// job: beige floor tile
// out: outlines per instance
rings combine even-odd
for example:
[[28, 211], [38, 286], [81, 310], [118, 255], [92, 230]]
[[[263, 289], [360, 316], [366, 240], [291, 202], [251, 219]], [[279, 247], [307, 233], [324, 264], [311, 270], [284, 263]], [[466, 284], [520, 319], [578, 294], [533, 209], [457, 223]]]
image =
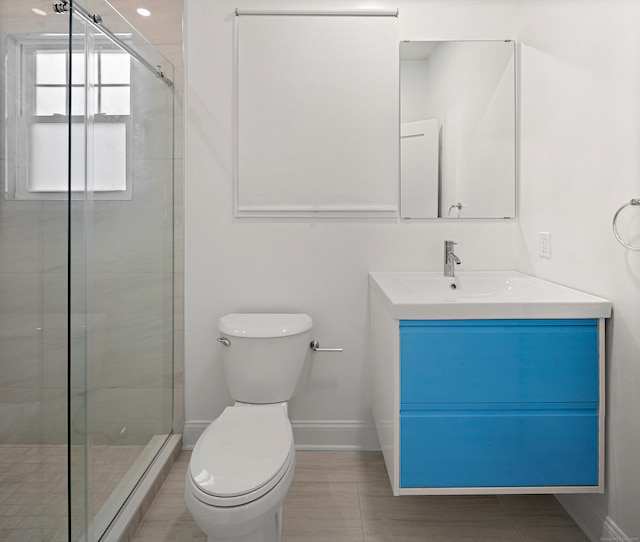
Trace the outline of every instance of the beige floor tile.
[[286, 522], [283, 531], [282, 542], [332, 542], [336, 541], [343, 542], [364, 542], [363, 533], [361, 525], [356, 525], [351, 522], [345, 522], [340, 519], [336, 519], [320, 524], [313, 522], [298, 523], [294, 521], [288, 528]]
[[182, 468], [178, 465], [177, 468], [169, 473], [165, 481], [166, 484], [172, 486], [179, 486], [183, 487], [186, 478], [187, 470], [186, 468]]
[[191, 521], [192, 517], [186, 505], [183, 491], [177, 492], [168, 491], [164, 486], [155, 498], [151, 506], [144, 517], [145, 521], [163, 520], [180, 521]]
[[323, 482], [293, 482], [284, 505], [283, 542], [322, 542], [331, 540], [349, 542], [363, 542], [363, 535], [356, 483]]
[[[393, 497], [381, 454], [349, 452], [305, 452], [297, 452], [296, 473], [284, 506], [283, 542], [564, 542], [589, 542], [554, 497], [545, 495], [431, 496], [413, 496]], [[177, 542], [204, 541], [205, 537], [192, 520], [184, 502], [183, 491], [190, 453], [182, 451], [132, 542]]]
[[295, 481], [300, 482], [353, 482], [379, 480], [388, 480], [387, 474], [382, 454], [378, 452], [363, 452], [359, 453], [349, 452], [314, 451], [299, 451], [296, 455], [296, 466]]
[[162, 486], [162, 492], [171, 494], [176, 495], [184, 495], [185, 477], [184, 475], [174, 479], [167, 478], [164, 482]]
[[588, 538], [583, 533], [553, 495], [502, 495], [498, 497], [524, 542], [588, 542]]
[[545, 516], [541, 515], [533, 516], [511, 516], [511, 520], [524, 542], [590, 542], [587, 537], [566, 513], [564, 515], [552, 516]]
[[206, 542], [206, 537], [192, 520], [186, 521], [145, 521], [140, 526], [137, 532], [130, 542], [189, 542], [193, 541], [202, 542]]
[[499, 495], [497, 497], [507, 513], [512, 516], [524, 516], [529, 517], [533, 516], [552, 517], [569, 517], [565, 510], [553, 495]]
[[190, 460], [192, 452], [189, 450], [183, 450], [178, 453], [178, 454], [175, 460], [174, 465], [174, 466], [182, 464], [188, 464]]
[[589, 542], [589, 538], [576, 526], [560, 527], [549, 525], [528, 526], [524, 527], [516, 525], [518, 531], [523, 541], [524, 542]]
[[474, 522], [465, 523], [457, 522], [443, 522], [408, 520], [382, 519], [384, 520], [363, 520], [365, 542], [415, 542], [419, 541], [440, 542], [520, 542], [521, 539], [513, 526], [507, 519], [503, 519], [496, 523], [492, 522], [479, 524]]
[[551, 528], [534, 530], [520, 531], [520, 535], [523, 542], [589, 542], [589, 538], [581, 531], [579, 527], [571, 527], [573, 528], [557, 529]]
[[376, 482], [358, 484], [360, 504], [363, 521], [387, 520], [392, 522], [413, 521], [420, 521], [474, 523], [490, 523], [506, 519], [507, 515], [497, 498], [493, 495], [467, 496], [406, 496], [394, 497], [388, 484]]

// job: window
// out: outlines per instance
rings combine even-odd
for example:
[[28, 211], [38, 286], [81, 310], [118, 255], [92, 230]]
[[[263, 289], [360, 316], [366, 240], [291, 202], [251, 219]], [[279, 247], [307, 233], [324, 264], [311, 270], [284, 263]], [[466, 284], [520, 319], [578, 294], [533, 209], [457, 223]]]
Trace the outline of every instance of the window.
[[[73, 151], [71, 164], [72, 192], [81, 194], [85, 189], [85, 177], [89, 189], [100, 199], [131, 199], [130, 139], [131, 135], [131, 65], [129, 55], [105, 40], [101, 43], [96, 38], [95, 51], [87, 60], [84, 50], [84, 42], [79, 42], [69, 54], [67, 36], [15, 35], [7, 38], [7, 163], [5, 190], [8, 199], [66, 199], [68, 187], [68, 115], [71, 114], [71, 142]], [[92, 122], [86, 122], [86, 111]], [[85, 176], [85, 154], [88, 160]], [[66, 86], [71, 74], [71, 87]], [[85, 138], [88, 143], [85, 153]]]

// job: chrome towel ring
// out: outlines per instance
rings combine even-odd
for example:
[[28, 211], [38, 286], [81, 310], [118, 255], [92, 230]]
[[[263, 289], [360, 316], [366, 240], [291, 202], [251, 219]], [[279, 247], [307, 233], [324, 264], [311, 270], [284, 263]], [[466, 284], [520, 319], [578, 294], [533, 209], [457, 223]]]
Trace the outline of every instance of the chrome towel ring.
[[631, 206], [640, 206], [640, 199], [632, 199], [627, 203], [626, 203], [619, 208], [614, 215], [612, 223], [613, 231], [616, 238], [621, 245], [630, 250], [636, 251], [640, 251], [640, 247], [635, 247], [628, 244], [622, 239], [618, 231], [617, 226], [617, 220], [619, 215], [624, 208]]

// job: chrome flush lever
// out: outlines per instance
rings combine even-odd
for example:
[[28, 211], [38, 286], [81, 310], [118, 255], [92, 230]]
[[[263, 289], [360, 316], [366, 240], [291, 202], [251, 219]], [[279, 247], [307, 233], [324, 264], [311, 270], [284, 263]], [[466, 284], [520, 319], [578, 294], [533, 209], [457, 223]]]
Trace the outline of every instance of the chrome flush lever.
[[216, 340], [226, 347], [230, 347], [231, 344], [229, 339], [222, 337], [220, 338], [219, 338]]
[[313, 340], [310, 344], [310, 349], [314, 351], [315, 352], [343, 352], [343, 348], [320, 348], [320, 346], [319, 341], [315, 340]]

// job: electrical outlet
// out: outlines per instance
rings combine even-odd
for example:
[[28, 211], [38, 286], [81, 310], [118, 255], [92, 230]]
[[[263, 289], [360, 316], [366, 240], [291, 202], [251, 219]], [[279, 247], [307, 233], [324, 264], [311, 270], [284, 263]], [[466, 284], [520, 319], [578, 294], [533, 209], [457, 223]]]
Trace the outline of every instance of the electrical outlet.
[[550, 259], [551, 257], [551, 234], [548, 232], [538, 232], [538, 253], [540, 257]]

